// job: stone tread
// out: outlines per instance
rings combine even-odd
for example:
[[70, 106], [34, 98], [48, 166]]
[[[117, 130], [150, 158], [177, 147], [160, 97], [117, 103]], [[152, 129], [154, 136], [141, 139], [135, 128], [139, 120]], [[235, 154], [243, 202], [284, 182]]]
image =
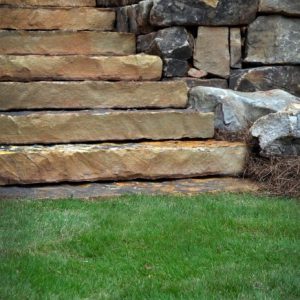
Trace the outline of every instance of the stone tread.
[[96, 0], [0, 0], [0, 5], [5, 5], [15, 7], [45, 7], [43, 6], [50, 7], [86, 7], [95, 7], [96, 5]]
[[135, 35], [126, 33], [92, 31], [81, 31], [77, 32], [69, 31], [40, 31], [0, 30], [0, 54], [13, 55], [88, 55], [102, 55], [106, 56], [121, 55], [130, 55], [136, 53], [136, 46]]
[[114, 197], [119, 197], [125, 195], [186, 195], [190, 196], [205, 193], [233, 192], [238, 193], [255, 192], [259, 190], [257, 184], [249, 180], [228, 177], [222, 178], [189, 179], [171, 180], [159, 182], [155, 181], [149, 182], [134, 181], [124, 182], [100, 183], [78, 184], [48, 185], [40, 187], [33, 186], [21, 187], [23, 186], [0, 187], [0, 200], [13, 200], [18, 199], [23, 200], [27, 199], [34, 200], [40, 200], [53, 199], [57, 200], [64, 199], [104, 199]]
[[138, 111], [110, 111], [104, 112], [98, 111], [52, 112], [48, 112], [4, 113], [0, 114], [0, 126], [2, 130], [0, 134], [0, 144], [46, 144], [78, 142], [116, 141], [145, 139], [154, 140], [176, 139], [189, 138], [212, 138], [214, 134], [214, 113], [202, 113], [189, 110], [166, 110], [146, 111], [140, 110]]
[[245, 162], [248, 150], [244, 143], [232, 143], [210, 140], [212, 141], [178, 141], [150, 142], [123, 144], [96, 144], [41, 146], [9, 146], [0, 148], [0, 185], [29, 184], [65, 182], [76, 182], [143, 179], [184, 178], [219, 175], [235, 176], [243, 172]]
[[96, 108], [119, 108], [123, 109], [134, 108], [186, 108], [188, 99], [187, 95], [188, 91], [186, 83], [182, 81], [170, 82], [118, 82], [96, 81], [85, 81], [81, 82], [31, 82], [27, 83], [19, 82], [0, 82], [0, 111], [15, 110], [46, 109], [73, 109]]
[[110, 31], [114, 29], [115, 13], [112, 9], [102, 9], [89, 7], [67, 8], [14, 8], [0, 7], [0, 29], [38, 30], [53, 30], [57, 29], [66, 30], [93, 30]]
[[139, 55], [117, 56], [86, 56], [80, 55], [58, 56], [50, 56], [30, 55], [24, 56], [0, 55], [0, 81], [22, 81], [45, 80], [120, 80], [128, 81], [135, 80], [160, 80], [162, 72], [162, 62], [160, 57], [140, 54]]

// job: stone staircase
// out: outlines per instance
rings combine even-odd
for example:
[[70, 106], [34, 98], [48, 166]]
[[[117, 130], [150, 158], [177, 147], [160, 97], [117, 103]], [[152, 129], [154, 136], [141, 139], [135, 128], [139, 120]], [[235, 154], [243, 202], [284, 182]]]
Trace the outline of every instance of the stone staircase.
[[[214, 133], [214, 117], [212, 113], [197, 112], [188, 108], [188, 88], [184, 82], [161, 82], [162, 60], [156, 56], [137, 54], [134, 34], [114, 32], [115, 10], [94, 8], [93, 1], [85, 0], [72, 1], [0, 0], [0, 186], [65, 183], [75, 183], [103, 181], [175, 179], [225, 175], [236, 176], [243, 171], [247, 148], [244, 144], [223, 142], [212, 140]], [[7, 189], [2, 187], [2, 197]]]

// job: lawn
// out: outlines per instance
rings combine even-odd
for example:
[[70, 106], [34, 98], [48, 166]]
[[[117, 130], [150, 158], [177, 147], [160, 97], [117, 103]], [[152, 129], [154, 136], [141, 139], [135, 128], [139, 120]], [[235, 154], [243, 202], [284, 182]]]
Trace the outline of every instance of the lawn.
[[24, 201], [0, 202], [0, 253], [1, 257], [0, 272], [0, 299], [262, 299], [300, 299], [300, 209], [297, 200], [246, 195], [219, 194], [221, 195], [202, 195], [195, 197], [170, 197], [130, 196], [112, 200], [93, 202], [75, 200], [53, 201]]

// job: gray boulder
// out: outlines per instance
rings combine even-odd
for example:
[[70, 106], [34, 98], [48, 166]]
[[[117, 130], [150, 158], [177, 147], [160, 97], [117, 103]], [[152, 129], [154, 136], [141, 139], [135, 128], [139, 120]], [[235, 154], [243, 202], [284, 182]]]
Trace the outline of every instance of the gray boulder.
[[283, 112], [273, 113], [261, 118], [254, 123], [250, 130], [252, 136], [258, 138], [261, 150], [261, 154], [265, 156], [271, 156], [275, 155], [286, 156], [300, 156], [300, 104], [298, 105], [294, 105]]
[[246, 48], [247, 55], [245, 61], [251, 63], [274, 64], [300, 64], [300, 19], [292, 18], [288, 18], [281, 16], [277, 16], [259, 16], [248, 28], [248, 32]]
[[268, 114], [284, 110], [290, 105], [295, 104], [299, 104], [300, 99], [288, 93], [281, 90], [273, 90], [265, 92], [255, 92], [253, 93], [237, 92], [230, 90], [207, 87], [195, 87], [190, 90], [189, 101], [189, 106], [193, 109], [203, 112], [215, 112], [215, 127], [221, 131], [225, 132], [234, 133], [242, 131], [249, 128], [256, 120]]
[[165, 26], [182, 25], [186, 26], [188, 25], [221, 26], [245, 25], [251, 23], [255, 18], [258, 8], [258, 0], [180, 0], [182, 1], [174, 0], [156, 0], [152, 9], [150, 17], [151, 23], [155, 26]]
[[260, 0], [259, 8], [259, 12], [273, 14], [280, 14], [292, 16], [300, 16], [300, 1], [298, 0]]

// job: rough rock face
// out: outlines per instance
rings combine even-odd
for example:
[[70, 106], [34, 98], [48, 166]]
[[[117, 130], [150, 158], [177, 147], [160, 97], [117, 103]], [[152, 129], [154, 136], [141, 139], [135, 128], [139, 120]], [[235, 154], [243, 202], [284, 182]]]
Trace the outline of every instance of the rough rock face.
[[40, 30], [53, 30], [57, 29], [68, 30], [93, 30], [112, 31], [114, 28], [115, 16], [115, 12], [111, 10], [104, 10], [93, 8], [86, 8], [83, 7], [79, 8], [28, 8], [24, 9], [20, 8], [0, 8], [0, 29]]
[[266, 156], [277, 155], [300, 155], [300, 104], [294, 108], [288, 111], [270, 114], [262, 118], [255, 122], [250, 131], [253, 136], [258, 138], [261, 150], [261, 154]]
[[26, 55], [30, 54], [49, 55], [70, 55], [74, 54], [83, 55], [126, 55], [135, 54], [136, 48], [135, 36], [133, 34], [110, 32], [84, 31], [77, 32], [67, 31], [5, 31], [0, 30], [0, 54], [17, 55]]
[[135, 4], [141, 1], [142, 0], [96, 0], [97, 2], [97, 6], [100, 7], [117, 7], [122, 6]]
[[156, 56], [142, 55], [118, 56], [82, 56], [78, 55], [62, 56], [40, 56], [36, 55], [24, 56], [14, 56], [0, 55], [0, 81], [14, 80], [18, 81], [45, 80], [49, 79], [62, 80], [126, 80], [157, 80], [161, 78], [162, 70], [162, 62], [160, 58]]
[[170, 58], [167, 58], [163, 60], [164, 65], [163, 68], [163, 76], [167, 78], [170, 77], [182, 77], [186, 76], [189, 69], [189, 66], [187, 61], [186, 60], [182, 60]]
[[281, 14], [293, 16], [300, 16], [300, 2], [297, 0], [260, 0], [259, 8], [259, 12], [265, 13], [276, 14], [280, 13]]
[[242, 66], [242, 46], [241, 33], [241, 29], [239, 28], [230, 28], [230, 62], [231, 68], [241, 68]]
[[81, 82], [33, 82], [29, 83], [13, 82], [0, 82], [0, 110], [16, 110], [21, 109], [25, 110], [36, 109], [73, 109], [96, 108], [186, 108], [187, 104], [187, 95], [188, 89], [185, 81], [167, 82], [117, 82], [95, 81], [85, 81]]
[[274, 64], [300, 64], [300, 19], [292, 18], [288, 18], [280, 16], [260, 16], [248, 27], [247, 48], [247, 56], [245, 60], [247, 62], [253, 63]]
[[195, 87], [190, 92], [189, 103], [192, 108], [202, 112], [215, 112], [215, 128], [216, 128], [222, 131], [233, 132], [238, 132], [246, 129], [257, 120], [261, 117], [271, 113], [280, 111], [292, 104], [300, 104], [300, 99], [281, 90], [274, 90], [266, 92], [257, 92], [251, 93], [235, 92], [231, 90], [225, 90], [207, 87]]
[[39, 146], [25, 147], [0, 147], [0, 185], [44, 183], [65, 182], [76, 182], [106, 180], [177, 178], [181, 178], [214, 175], [236, 175], [243, 172], [247, 150], [246, 144], [238, 143], [233, 143], [209, 141], [205, 142], [194, 141], [186, 142], [158, 142], [127, 144], [65, 145], [46, 147]]
[[273, 89], [282, 89], [290, 93], [300, 97], [300, 86], [299, 82], [300, 74], [300, 66], [269, 66], [267, 67], [260, 67], [251, 69], [237, 70], [232, 72], [230, 78], [230, 88], [235, 90], [249, 92], [260, 91], [265, 91]]
[[52, 7], [50, 6], [56, 7], [60, 6], [64, 7], [68, 7], [89, 6], [96, 6], [96, 0], [0, 0], [0, 5], [6, 5], [20, 7], [44, 6], [47, 6]]
[[199, 79], [187, 77], [174, 77], [171, 79], [162, 79], [165, 81], [183, 81], [187, 83], [188, 88], [192, 88], [198, 86], [216, 87], [217, 88], [227, 89], [228, 88], [228, 84], [226, 80], [224, 79]]
[[150, 14], [153, 4], [153, 0], [146, 0], [138, 3], [139, 4], [125, 6], [117, 9], [117, 20], [116, 25], [117, 31], [122, 32], [131, 32], [137, 34], [145, 34], [154, 31], [153, 27], [149, 22]]
[[202, 27], [202, 26], [198, 28], [198, 35], [196, 41], [194, 53], [194, 64], [197, 68], [205, 71], [214, 75], [226, 78], [229, 77], [230, 71], [230, 63], [229, 46], [228, 37], [229, 33], [227, 27]]
[[254, 20], [258, 9], [258, 0], [180, 0], [182, 1], [174, 0], [155, 0], [151, 14], [151, 23], [156, 26], [189, 25], [219, 26], [226, 25], [230, 26], [248, 24]]
[[4, 129], [0, 132], [0, 144], [47, 144], [77, 142], [108, 141], [149, 139], [154, 140], [176, 139], [187, 138], [210, 138], [214, 136], [213, 113], [201, 113], [193, 111], [181, 110], [158, 110], [156, 111], [110, 111], [106, 112], [88, 111], [64, 112], [51, 112], [5, 113], [0, 114], [0, 128]]

